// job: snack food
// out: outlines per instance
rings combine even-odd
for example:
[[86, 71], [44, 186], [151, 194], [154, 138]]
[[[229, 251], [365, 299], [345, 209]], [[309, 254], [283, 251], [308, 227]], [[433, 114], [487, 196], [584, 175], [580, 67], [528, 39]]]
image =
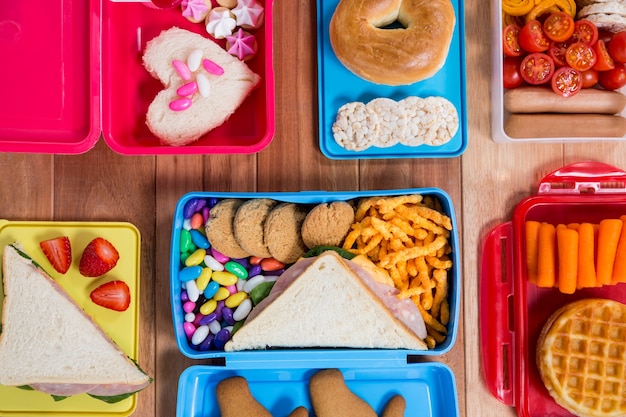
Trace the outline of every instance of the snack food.
[[[331, 19], [329, 30], [331, 46], [340, 62], [356, 75], [374, 83], [390, 85], [406, 85], [431, 77], [443, 66], [447, 57], [456, 22], [455, 11], [449, 0], [434, 0], [430, 1], [418, 0], [341, 0], [338, 5]], [[395, 29], [385, 27], [398, 22], [403, 28]]]
[[448, 100], [443, 97], [422, 97], [410, 96], [398, 101], [382, 97], [375, 98], [366, 104], [358, 102], [345, 103], [338, 111], [336, 120], [332, 127], [333, 136], [337, 144], [348, 150], [361, 151], [373, 146], [381, 148], [393, 146], [399, 143], [408, 146], [430, 145], [437, 146], [447, 143], [456, 135], [459, 125], [458, 113], [454, 105]]
[[271, 210], [277, 205], [277, 201], [267, 198], [261, 198], [257, 199], [251, 199], [242, 203], [236, 211], [233, 221], [233, 228], [235, 237], [242, 249], [251, 255], [263, 258], [269, 258], [272, 256], [265, 241], [264, 226]]
[[595, 0], [576, 0], [579, 8], [577, 15], [579, 19], [586, 19], [594, 23], [600, 29], [604, 29], [615, 33], [621, 31], [626, 30], [626, 7], [622, 2], [607, 0], [601, 1]]
[[212, 8], [212, 4], [211, 0], [185, 0], [181, 2], [182, 15], [192, 22], [197, 23], [203, 22], [206, 18]]
[[313, 248], [319, 246], [340, 246], [349, 231], [354, 219], [354, 209], [349, 202], [337, 201], [330, 203], [322, 203], [317, 205], [309, 211], [302, 225], [301, 233], [304, 244], [309, 248]]
[[423, 350], [427, 348], [423, 340], [426, 335], [423, 319], [414, 304], [408, 300], [400, 300], [394, 288], [376, 283], [368, 272], [342, 258], [335, 251], [328, 251], [316, 257], [300, 260], [279, 277], [268, 296], [255, 306], [242, 327], [233, 334], [231, 340], [223, 347], [227, 352], [251, 349], [265, 349], [269, 347], [338, 347], [408, 349]]
[[360, 200], [355, 215], [355, 223], [343, 244], [343, 248], [359, 255], [365, 255], [373, 261], [375, 265], [387, 271], [400, 293], [399, 298], [410, 298], [419, 309], [424, 319], [428, 333], [426, 340], [429, 347], [433, 347], [444, 340], [447, 333], [446, 326], [449, 320], [448, 287], [447, 271], [452, 268], [452, 262], [448, 256], [451, 250], [448, 238], [452, 229], [452, 220], [442, 212], [436, 200], [418, 194], [389, 197], [372, 197]]
[[302, 224], [307, 214], [306, 210], [303, 206], [293, 203], [280, 203], [272, 209], [267, 218], [264, 225], [264, 233], [265, 241], [269, 251], [273, 258], [286, 264], [293, 263], [306, 252], [307, 248], [302, 239], [301, 230]]
[[229, 54], [213, 41], [195, 33], [175, 27], [164, 31], [147, 43], [143, 56], [144, 66], [153, 76], [161, 81], [165, 88], [159, 92], [148, 108], [145, 122], [151, 131], [167, 145], [178, 146], [189, 144], [225, 122], [239, 107], [260, 82], [260, 76], [249, 69], [246, 64]]
[[542, 379], [548, 391], [557, 403], [573, 414], [582, 417], [616, 417], [626, 415], [626, 309], [626, 305], [613, 300], [603, 299], [584, 299], [566, 305], [556, 311], [545, 323], [537, 343], [537, 365]]
[[239, 28], [235, 33], [226, 36], [226, 41], [225, 48], [227, 52], [242, 61], [246, 61], [254, 57], [257, 51], [257, 42], [255, 37], [241, 28]]
[[236, 258], [244, 258], [251, 255], [240, 246], [235, 236], [233, 223], [237, 211], [243, 203], [243, 200], [235, 199], [224, 199], [217, 203], [211, 210], [210, 216], [206, 223], [205, 228], [206, 235], [213, 247], [221, 253], [229, 257]]
[[237, 26], [248, 30], [257, 29], [263, 24], [264, 18], [264, 7], [256, 0], [238, 0], [236, 6], [231, 10], [236, 19]]
[[28, 385], [35, 389], [56, 396], [63, 397], [85, 393], [108, 402], [118, 401], [150, 385], [151, 378], [140, 369], [65, 292], [60, 286], [32, 261], [19, 245], [8, 245], [4, 248], [3, 263], [4, 299], [2, 317], [2, 332], [0, 336], [0, 384], [11, 386], [21, 386]]
[[230, 9], [223, 7], [217, 7], [210, 10], [206, 18], [206, 29], [208, 33], [216, 39], [223, 39], [232, 34], [237, 25], [235, 18]]

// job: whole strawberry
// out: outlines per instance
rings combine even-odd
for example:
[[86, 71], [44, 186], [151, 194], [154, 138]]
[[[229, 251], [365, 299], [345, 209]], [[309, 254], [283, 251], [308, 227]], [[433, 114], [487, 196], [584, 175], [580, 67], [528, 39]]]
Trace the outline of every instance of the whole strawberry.
[[115, 247], [110, 242], [103, 238], [97, 237], [90, 242], [83, 251], [80, 261], [79, 270], [82, 275], [88, 277], [98, 277], [103, 275], [115, 267], [119, 259], [119, 254]]

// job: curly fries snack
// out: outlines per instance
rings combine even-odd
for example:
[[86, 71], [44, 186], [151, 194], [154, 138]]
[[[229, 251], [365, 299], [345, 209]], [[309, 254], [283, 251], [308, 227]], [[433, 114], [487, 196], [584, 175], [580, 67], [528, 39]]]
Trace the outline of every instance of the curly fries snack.
[[355, 221], [342, 247], [358, 255], [365, 255], [377, 265], [388, 272], [398, 290], [400, 298], [410, 298], [416, 305], [424, 318], [428, 334], [426, 342], [431, 349], [445, 340], [449, 318], [448, 287], [448, 270], [452, 269], [451, 248], [449, 240], [452, 227], [452, 220], [442, 212], [440, 203], [436, 198], [415, 194], [390, 197], [371, 197], [360, 200], [356, 209]]

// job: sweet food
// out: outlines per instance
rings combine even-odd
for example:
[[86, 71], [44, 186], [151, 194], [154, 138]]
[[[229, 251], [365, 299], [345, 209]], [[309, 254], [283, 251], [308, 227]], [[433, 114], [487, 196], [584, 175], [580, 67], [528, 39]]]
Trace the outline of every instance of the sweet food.
[[543, 327], [537, 343], [537, 364], [541, 378], [549, 393], [557, 403], [578, 417], [617, 417], [626, 415], [626, 305], [616, 301], [598, 298], [575, 301], [562, 307], [552, 314]]
[[181, 4], [182, 15], [192, 22], [197, 23], [203, 22], [206, 18], [212, 8], [212, 4], [211, 0], [183, 0]]
[[242, 61], [247, 61], [255, 56], [258, 48], [256, 38], [248, 32], [243, 30], [241, 27], [234, 33], [226, 37], [226, 48], [227, 52]]
[[237, 5], [232, 9], [232, 13], [235, 15], [237, 25], [245, 29], [258, 29], [262, 24], [264, 20], [264, 7], [256, 0], [238, 0]]
[[232, 13], [230, 9], [223, 7], [212, 8], [205, 20], [205, 24], [207, 32], [216, 39], [223, 39], [232, 34], [237, 25], [234, 14]]

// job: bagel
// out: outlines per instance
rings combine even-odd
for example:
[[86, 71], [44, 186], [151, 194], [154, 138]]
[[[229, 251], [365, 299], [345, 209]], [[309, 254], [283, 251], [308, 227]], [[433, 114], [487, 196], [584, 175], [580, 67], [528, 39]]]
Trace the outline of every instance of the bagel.
[[455, 12], [450, 0], [340, 0], [330, 21], [329, 32], [331, 46], [338, 59], [343, 65], [357, 76], [374, 83], [394, 86], [411, 84], [431, 77], [442, 68], [447, 57], [456, 21]]

